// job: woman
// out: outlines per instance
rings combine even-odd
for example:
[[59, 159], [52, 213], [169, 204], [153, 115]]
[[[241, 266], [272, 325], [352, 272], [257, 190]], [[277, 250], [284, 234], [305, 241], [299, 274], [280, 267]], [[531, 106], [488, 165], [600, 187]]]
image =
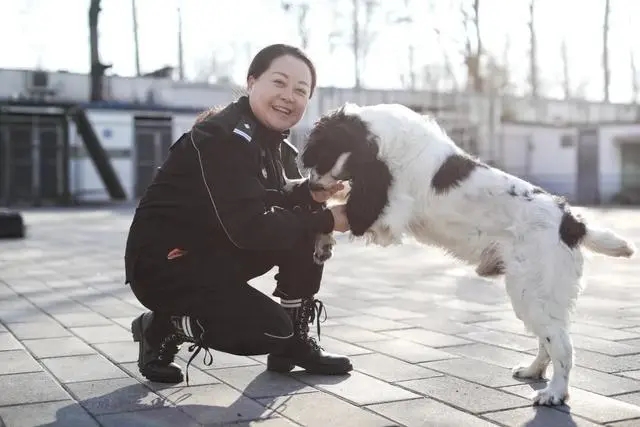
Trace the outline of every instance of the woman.
[[[323, 268], [312, 261], [316, 234], [349, 230], [343, 205], [325, 209], [324, 202], [343, 186], [321, 191], [311, 191], [306, 180], [285, 191], [282, 151], [294, 149], [284, 140], [290, 129], [302, 118], [317, 81], [314, 65], [303, 52], [292, 46], [278, 44], [266, 47], [256, 55], [249, 67], [247, 78], [248, 94], [218, 111], [210, 111], [198, 118], [193, 127], [172, 145], [169, 155], [140, 201], [130, 228], [125, 256], [126, 280], [141, 303], [150, 310], [136, 318], [132, 324], [133, 339], [139, 343], [138, 369], [151, 381], [176, 383], [183, 380], [182, 370], [173, 361], [181, 343], [194, 343], [189, 350], [208, 348], [239, 355], [269, 354], [267, 369], [287, 373], [296, 365], [316, 374], [343, 374], [353, 369], [347, 357], [325, 353], [308, 334], [309, 324], [319, 317], [323, 304], [313, 297], [318, 292]], [[277, 284], [273, 295], [280, 298], [280, 305], [248, 284], [248, 280], [264, 274], [278, 265]]]

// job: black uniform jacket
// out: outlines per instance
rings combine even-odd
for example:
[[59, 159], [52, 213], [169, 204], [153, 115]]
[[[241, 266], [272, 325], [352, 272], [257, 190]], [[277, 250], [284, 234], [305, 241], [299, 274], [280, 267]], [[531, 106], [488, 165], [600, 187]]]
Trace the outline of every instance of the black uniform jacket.
[[[282, 150], [296, 150], [286, 140], [287, 133], [276, 132], [263, 126], [252, 113], [247, 97], [242, 97], [216, 114], [196, 123], [190, 131], [182, 135], [172, 146], [167, 157], [139, 202], [129, 231], [125, 260], [128, 283], [133, 263], [141, 253], [165, 254], [174, 249], [186, 251], [254, 250], [261, 251], [290, 249], [300, 239], [306, 235], [332, 232], [333, 218], [330, 212], [312, 199], [306, 180], [286, 193]], [[289, 162], [287, 169], [292, 174], [297, 172], [296, 166]], [[292, 159], [296, 154], [289, 152], [287, 158]]]

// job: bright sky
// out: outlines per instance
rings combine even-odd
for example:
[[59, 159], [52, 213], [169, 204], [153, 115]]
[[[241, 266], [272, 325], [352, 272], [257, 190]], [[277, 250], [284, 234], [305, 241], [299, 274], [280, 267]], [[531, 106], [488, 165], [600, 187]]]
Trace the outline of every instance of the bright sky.
[[[280, 0], [235, 0], [228, 2], [209, 0], [137, 0], [142, 72], [177, 63], [177, 4], [181, 3], [186, 77], [194, 77], [214, 53], [223, 60], [234, 60], [233, 77], [241, 83], [251, 57], [262, 46], [275, 42], [299, 43], [295, 17], [283, 13]], [[40, 66], [46, 69], [87, 72], [89, 61], [88, 30], [88, 0], [0, 0], [0, 68], [32, 68]], [[409, 0], [414, 25], [411, 29], [384, 24], [387, 16], [402, 14], [405, 0], [384, 0], [373, 23], [379, 31], [372, 45], [364, 67], [363, 85], [372, 88], [401, 87], [401, 74], [407, 74], [408, 41], [410, 34], [415, 46], [415, 65], [441, 63], [443, 48], [449, 52], [461, 48], [464, 35], [456, 0]], [[560, 45], [563, 35], [567, 39], [572, 87], [586, 83], [588, 97], [598, 100], [602, 98], [602, 71], [601, 66], [602, 26], [605, 0], [537, 0], [537, 20], [541, 74], [548, 94], [559, 95], [562, 68]], [[320, 86], [352, 86], [354, 81], [353, 58], [346, 35], [331, 54], [327, 36], [334, 29], [350, 30], [351, 0], [312, 0], [309, 18], [310, 36], [309, 53], [317, 64]], [[485, 46], [501, 60], [504, 56], [505, 41], [509, 44], [509, 62], [520, 86], [528, 73], [528, 0], [481, 0], [481, 27]], [[610, 45], [612, 74], [611, 101], [628, 102], [631, 90], [630, 49], [634, 46], [639, 69], [640, 62], [640, 2], [632, 0], [616, 0], [612, 2]], [[123, 75], [133, 75], [135, 71], [131, 8], [131, 0], [104, 0], [100, 17], [100, 47], [103, 62], [115, 64], [111, 72]], [[441, 27], [443, 37], [439, 39], [433, 32], [434, 22]], [[458, 63], [457, 73], [464, 76], [464, 68]], [[334, 9], [341, 10], [342, 17], [333, 14]], [[428, 8], [431, 3], [438, 5], [435, 9]]]

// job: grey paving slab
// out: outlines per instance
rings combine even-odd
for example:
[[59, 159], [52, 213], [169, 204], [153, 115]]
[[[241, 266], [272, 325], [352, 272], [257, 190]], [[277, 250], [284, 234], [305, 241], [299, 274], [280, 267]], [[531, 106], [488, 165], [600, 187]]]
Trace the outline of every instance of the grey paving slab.
[[21, 350], [0, 351], [0, 375], [34, 372], [42, 371], [42, 367], [36, 361], [27, 351]]
[[84, 410], [82, 406], [72, 400], [61, 401], [19, 405], [13, 406], [0, 407], [0, 420], [4, 420], [4, 426], [9, 427], [99, 427], [100, 425]]
[[60, 385], [51, 376], [44, 372], [37, 372], [35, 373], [21, 373], [9, 375], [0, 375], [0, 390], [4, 390], [0, 395], [0, 406], [4, 406], [61, 400], [67, 400], [69, 396]]
[[52, 319], [48, 321], [44, 322], [12, 323], [8, 325], [9, 330], [20, 340], [46, 338], [64, 337], [72, 335], [69, 331], [56, 321]]
[[38, 359], [53, 357], [82, 355], [95, 354], [96, 352], [93, 348], [78, 338], [73, 336], [64, 337], [48, 338], [23, 340], [22, 342], [26, 348], [34, 354]]
[[[0, 390], [11, 390], [10, 394], [0, 392], [0, 415], [6, 425], [199, 426], [203, 425], [290, 426], [492, 425], [513, 426], [640, 426], [640, 290], [637, 280], [640, 262], [596, 256], [588, 258], [587, 286], [579, 301], [572, 331], [576, 348], [570, 400], [558, 408], [539, 408], [531, 406], [530, 394], [543, 383], [526, 384], [510, 376], [512, 366], [533, 360], [537, 343], [516, 319], [500, 281], [477, 278], [471, 268], [461, 265], [437, 250], [410, 243], [381, 249], [339, 236], [334, 258], [325, 265], [325, 279], [318, 297], [324, 301], [330, 319], [322, 325], [321, 345], [328, 351], [350, 355], [355, 371], [344, 377], [312, 376], [298, 368], [286, 376], [265, 371], [266, 355], [246, 357], [213, 352], [214, 363], [207, 367], [198, 356], [189, 369], [191, 386], [148, 382], [137, 369], [138, 348], [129, 331], [131, 320], [145, 309], [123, 283], [122, 257], [133, 206], [90, 209], [35, 209], [24, 213], [30, 227], [29, 239], [0, 243]], [[640, 227], [635, 227], [640, 210], [614, 209], [590, 209], [590, 213], [640, 245]], [[269, 295], [273, 291], [273, 273], [252, 280], [252, 286]], [[191, 354], [184, 345], [176, 362], [184, 366]]]
[[391, 402], [367, 406], [367, 408], [388, 418], [402, 425], [410, 426], [439, 427], [457, 427], [461, 426], [470, 427], [485, 427], [494, 426], [495, 424], [481, 418], [434, 400], [425, 398], [405, 401]]

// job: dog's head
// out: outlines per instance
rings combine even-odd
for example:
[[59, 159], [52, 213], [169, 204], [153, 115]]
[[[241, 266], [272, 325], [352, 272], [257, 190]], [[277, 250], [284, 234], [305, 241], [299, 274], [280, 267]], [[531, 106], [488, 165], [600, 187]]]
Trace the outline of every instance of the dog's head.
[[341, 108], [327, 114], [316, 123], [310, 134], [301, 156], [302, 167], [309, 170], [310, 187], [315, 189], [328, 188], [339, 181], [351, 181], [351, 188], [347, 204], [347, 214], [352, 233], [357, 236], [361, 235], [377, 220], [388, 201], [388, 191], [392, 181], [391, 171], [379, 156], [378, 135], [372, 132], [370, 124], [360, 116], [361, 108], [354, 105], [348, 104]]

